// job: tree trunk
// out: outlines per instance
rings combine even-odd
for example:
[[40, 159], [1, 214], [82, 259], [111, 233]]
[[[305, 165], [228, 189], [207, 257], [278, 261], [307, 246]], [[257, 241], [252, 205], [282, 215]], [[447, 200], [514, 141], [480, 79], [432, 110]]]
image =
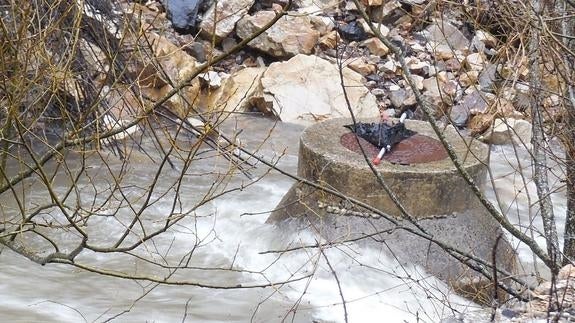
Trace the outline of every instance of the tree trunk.
[[[572, 52], [563, 51], [563, 62], [567, 87], [567, 98], [565, 101], [566, 116], [564, 126], [565, 132], [563, 140], [565, 149], [566, 169], [566, 181], [567, 191], [566, 195], [567, 203], [567, 207], [565, 225], [563, 253], [563, 265], [575, 262], [575, 93], [573, 69], [575, 68], [575, 58], [572, 54], [575, 50], [575, 40], [572, 38], [575, 34], [575, 24], [572, 18], [567, 18], [562, 20], [561, 25], [561, 33], [564, 37], [562, 39], [563, 45]], [[564, 0], [558, 5], [562, 7], [560, 12], [563, 14], [575, 8]]]
[[[550, 193], [548, 181], [546, 152], [548, 147], [545, 133], [543, 127], [543, 119], [541, 111], [542, 104], [541, 91], [542, 86], [540, 69], [541, 57], [540, 53], [541, 35], [539, 28], [534, 28], [530, 37], [529, 48], [530, 52], [529, 56], [531, 97], [530, 101], [533, 133], [531, 141], [533, 148], [533, 161], [534, 165], [533, 174], [533, 180], [536, 184], [539, 208], [543, 224], [543, 228], [547, 246], [547, 252], [553, 263], [551, 271], [555, 273], [559, 271], [558, 262], [558, 248], [559, 246], [552, 203]], [[537, 0], [532, 0], [531, 3], [536, 16], [532, 19], [540, 24], [537, 17], [542, 17], [544, 6]]]

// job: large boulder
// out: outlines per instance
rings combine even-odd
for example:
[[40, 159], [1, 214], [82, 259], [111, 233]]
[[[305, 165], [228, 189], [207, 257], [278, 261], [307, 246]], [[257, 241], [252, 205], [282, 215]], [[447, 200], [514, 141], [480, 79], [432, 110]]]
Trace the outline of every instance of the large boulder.
[[[299, 54], [311, 54], [315, 45], [318, 41], [320, 34], [315, 28], [308, 16], [284, 16], [273, 26], [248, 44], [251, 47], [257, 49], [275, 57], [290, 57]], [[236, 31], [237, 36], [244, 40], [263, 27], [275, 17], [276, 13], [272, 11], [260, 11], [251, 16], [246, 16], [237, 22]]]
[[[309, 124], [321, 120], [336, 117], [346, 117], [350, 115], [341, 85], [338, 66], [316, 56], [298, 55], [285, 62], [277, 62], [270, 65], [261, 80], [263, 91], [261, 99], [266, 103], [258, 107], [278, 116], [282, 121], [304, 124]], [[379, 115], [379, 110], [375, 98], [363, 84], [361, 75], [345, 66], [343, 72], [345, 87], [352, 108], [356, 117], [373, 117]]]
[[252, 105], [252, 97], [258, 93], [261, 93], [261, 83], [260, 81], [266, 69], [265, 67], [249, 67], [240, 70], [232, 74], [218, 91], [214, 93], [215, 100], [213, 105], [216, 111], [244, 111]]

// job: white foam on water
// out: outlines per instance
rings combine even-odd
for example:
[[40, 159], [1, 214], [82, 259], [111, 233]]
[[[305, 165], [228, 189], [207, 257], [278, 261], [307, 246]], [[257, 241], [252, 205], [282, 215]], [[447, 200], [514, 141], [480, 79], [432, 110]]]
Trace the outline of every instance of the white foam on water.
[[[498, 203], [495, 194], [499, 196], [503, 208], [502, 212], [509, 220], [528, 236], [533, 238], [542, 249], [546, 251], [546, 239], [544, 235], [542, 220], [539, 210], [536, 186], [532, 179], [532, 167], [530, 153], [523, 147], [516, 147], [515, 151], [511, 145], [503, 145], [501, 146], [492, 146], [490, 167], [494, 176], [495, 190], [489, 183], [486, 193], [487, 197], [498, 207]], [[548, 174], [556, 226], [559, 240], [559, 246], [563, 246], [563, 234], [565, 227], [566, 207], [565, 184], [560, 182], [564, 175], [562, 166], [551, 160], [547, 160], [550, 170]], [[533, 253], [530, 248], [506, 231], [506, 236], [515, 248], [522, 264], [533, 265]], [[553, 146], [556, 155], [561, 157], [562, 153], [559, 147]], [[543, 264], [538, 259], [538, 265]]]
[[[236, 258], [238, 266], [256, 271], [266, 267], [265, 277], [271, 281], [280, 282], [289, 278], [289, 274], [300, 277], [306, 274], [313, 274], [311, 278], [284, 286], [279, 289], [286, 308], [300, 301], [296, 311], [303, 311], [321, 322], [345, 322], [342, 295], [345, 300], [349, 322], [381, 322], [382, 318], [389, 322], [435, 322], [444, 317], [453, 315], [455, 311], [466, 311], [473, 304], [449, 292], [447, 286], [421, 269], [408, 264], [401, 265], [394, 259], [376, 249], [350, 244], [332, 248], [324, 248], [323, 253], [316, 247], [283, 254], [278, 260], [278, 254], [260, 255], [257, 251], [278, 250], [291, 246], [315, 244], [317, 237], [309, 230], [298, 231], [289, 228], [289, 224], [276, 226], [263, 223], [269, 214], [255, 215], [240, 217], [241, 212], [248, 212], [254, 209], [265, 209], [276, 204], [272, 200], [279, 200], [282, 194], [271, 195], [269, 200], [264, 202], [247, 198], [228, 199], [216, 203], [220, 224], [216, 230], [225, 240], [225, 244], [216, 248], [221, 252], [227, 249], [227, 259]], [[264, 182], [254, 190], [261, 192], [282, 192], [280, 188], [268, 182]], [[235, 251], [238, 244], [250, 246], [241, 249], [236, 256]], [[333, 270], [326, 264], [325, 257], [328, 258]], [[333, 272], [338, 276], [340, 286], [336, 282]]]

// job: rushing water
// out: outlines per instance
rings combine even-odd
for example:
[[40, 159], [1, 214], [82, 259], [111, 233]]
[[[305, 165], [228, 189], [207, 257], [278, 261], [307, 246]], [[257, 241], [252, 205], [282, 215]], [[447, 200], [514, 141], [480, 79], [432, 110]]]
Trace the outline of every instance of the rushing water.
[[[171, 259], [180, 259], [194, 249], [190, 266], [213, 268], [200, 270], [189, 269], [176, 271], [174, 279], [199, 282], [211, 285], [228, 286], [258, 284], [304, 278], [295, 282], [266, 288], [234, 289], [214, 289], [191, 286], [167, 286], [103, 276], [64, 265], [40, 266], [4, 248], [0, 255], [0, 317], [2, 321], [21, 322], [39, 321], [46, 322], [146, 322], [249, 322], [344, 322], [345, 318], [342, 296], [345, 300], [349, 322], [435, 322], [456, 312], [475, 311], [478, 307], [450, 293], [444, 284], [417, 267], [401, 265], [382, 249], [348, 244], [322, 250], [311, 248], [285, 253], [260, 253], [269, 250], [280, 250], [290, 246], [315, 243], [317, 238], [312, 229], [301, 230], [289, 225], [277, 226], [265, 223], [266, 218], [292, 184], [292, 180], [273, 172], [243, 190], [230, 193], [198, 209], [194, 217], [186, 218], [176, 227], [154, 241], [155, 251]], [[278, 167], [294, 173], [297, 167], [297, 145], [301, 127], [278, 123], [260, 153], [270, 158], [285, 150]], [[150, 267], [145, 262], [119, 256], [90, 253], [81, 255], [80, 260], [124, 272], [149, 274]], [[498, 187], [504, 188], [503, 198], [511, 207], [516, 199], [509, 180], [508, 147], [493, 149], [492, 163]], [[252, 148], [270, 133], [273, 123], [264, 119], [244, 119], [239, 126], [245, 130], [241, 139]], [[198, 197], [197, 191], [210, 186], [214, 178], [201, 176], [187, 182], [180, 194], [188, 196], [192, 204]], [[100, 217], [92, 224], [93, 234], [103, 239], [114, 232], [114, 218]], [[151, 163], [139, 162], [130, 169], [135, 180], [149, 178]], [[167, 197], [152, 206], [149, 220], [153, 222], [153, 213], [163, 214], [171, 212], [171, 200]], [[214, 167], [206, 162], [192, 167], [192, 171], [200, 173]], [[167, 172], [160, 183], [169, 183], [178, 173]], [[560, 195], [556, 202], [560, 211], [562, 201]], [[227, 271], [220, 268], [230, 268], [243, 271]], [[94, 194], [89, 188], [84, 194]], [[238, 177], [232, 183], [243, 180]]]

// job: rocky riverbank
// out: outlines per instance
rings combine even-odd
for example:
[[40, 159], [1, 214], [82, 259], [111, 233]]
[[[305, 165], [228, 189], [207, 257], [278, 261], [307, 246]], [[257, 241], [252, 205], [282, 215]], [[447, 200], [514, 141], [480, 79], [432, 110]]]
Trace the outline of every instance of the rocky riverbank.
[[[291, 11], [272, 27], [235, 54], [212, 68], [165, 104], [180, 115], [190, 115], [190, 101], [197, 113], [224, 111], [236, 113], [259, 112], [276, 117], [283, 121], [305, 124], [349, 114], [343, 95], [339, 73], [342, 68], [347, 93], [356, 117], [372, 117], [384, 113], [393, 116], [406, 109], [415, 109], [418, 117], [414, 95], [404, 78], [398, 59], [374, 34], [352, 1], [303, 1], [295, 1]], [[465, 4], [440, 7], [433, 1], [394, 0], [390, 1], [364, 1], [361, 9], [367, 11], [380, 33], [402, 49], [416, 85], [435, 109], [436, 118], [492, 143], [528, 142], [530, 134], [528, 103], [527, 59], [518, 48], [512, 48], [507, 40], [508, 35], [494, 34], [497, 29], [478, 24], [471, 25], [466, 13], [472, 12], [486, 16], [490, 8]], [[148, 41], [152, 43], [158, 61], [152, 69], [149, 62], [138, 62], [131, 67], [131, 73], [137, 77], [150, 99], [157, 100], [173, 88], [166, 79], [181, 81], [201, 63], [229, 50], [271, 20], [286, 1], [222, 0], [216, 5], [205, 1], [198, 4], [197, 21], [190, 18], [188, 29], [182, 28], [182, 22], [171, 23], [169, 18], [175, 19], [168, 9], [175, 8], [158, 1], [148, 1], [142, 4], [123, 2], [124, 12], [140, 23]], [[543, 81], [548, 94], [543, 100], [549, 120], [561, 120], [558, 93], [562, 86], [551, 65], [544, 70]], [[175, 32], [173, 25], [181, 26]]]
[[[398, 60], [374, 34], [351, 1], [296, 1], [291, 13], [231, 58], [213, 68], [213, 77], [218, 79], [207, 94], [201, 95], [205, 110], [259, 111], [276, 116], [283, 121], [307, 124], [324, 119], [347, 114], [337, 68], [342, 65], [352, 105], [359, 116], [373, 116], [383, 112], [393, 115], [402, 110], [415, 107], [415, 97], [404, 79]], [[388, 1], [364, 1], [364, 8], [380, 32], [403, 50], [416, 84], [428, 101], [432, 102], [438, 119], [468, 129], [470, 133], [498, 143], [509, 142], [509, 125], [527, 139], [530, 127], [523, 120], [529, 119], [528, 110], [527, 58], [518, 51], [513, 53], [505, 36], [495, 35], [486, 25], [471, 25], [466, 13], [473, 12], [484, 15], [492, 8], [461, 4], [443, 8], [430, 1]], [[149, 0], [145, 5], [131, 4], [132, 10], [153, 23], [147, 26], [151, 32], [160, 32], [174, 46], [198, 62], [202, 62], [230, 49], [273, 18], [274, 14], [286, 1], [219, 1], [217, 6], [203, 4], [207, 9], [198, 13], [200, 21], [194, 27], [195, 34], [181, 34], [170, 32], [171, 24], [161, 3]], [[560, 101], [556, 94], [549, 94], [543, 101], [550, 120], [560, 119], [559, 108]], [[548, 93], [557, 93], [561, 85], [551, 65], [543, 77]], [[187, 70], [176, 64], [176, 69]], [[187, 95], [197, 96], [195, 92]]]

